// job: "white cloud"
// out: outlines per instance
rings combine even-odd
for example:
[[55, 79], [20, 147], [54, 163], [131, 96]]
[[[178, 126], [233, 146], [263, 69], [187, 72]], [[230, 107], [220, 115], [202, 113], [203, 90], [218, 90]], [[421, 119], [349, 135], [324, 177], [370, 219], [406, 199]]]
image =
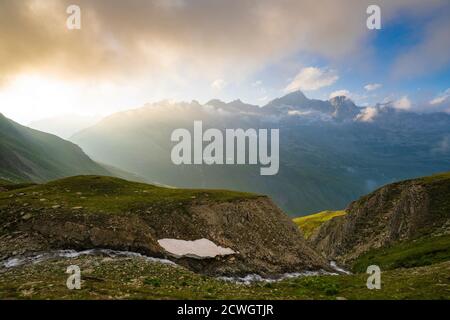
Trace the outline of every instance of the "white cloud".
[[211, 87], [214, 89], [219, 91], [225, 88], [227, 84], [225, 80], [221, 79], [216, 79], [211, 83]]
[[378, 89], [382, 87], [382, 84], [375, 83], [373, 84], [368, 84], [363, 88], [368, 91], [373, 91]]
[[393, 105], [394, 108], [400, 110], [407, 110], [411, 109], [412, 104], [411, 103], [411, 102], [407, 96], [403, 96], [403, 97], [394, 102]]
[[332, 92], [329, 97], [329, 99], [331, 99], [335, 97], [342, 96], [346, 96], [344, 97], [350, 98], [351, 94], [350, 93], [348, 90], [338, 90], [333, 92]]
[[304, 111], [294, 110], [290, 110], [289, 112], [288, 110], [288, 115], [291, 116], [299, 116], [308, 115], [312, 113], [312, 111]]
[[441, 104], [447, 100], [450, 96], [450, 88], [448, 88], [445, 92], [437, 96], [429, 102], [432, 105], [437, 105]]
[[253, 88], [254, 87], [259, 87], [264, 83], [260, 80], [258, 80], [252, 83]]
[[374, 107], [367, 107], [363, 109], [355, 118], [356, 121], [367, 122], [373, 122], [376, 117], [378, 114], [378, 109]]
[[339, 78], [339, 77], [334, 70], [326, 69], [322, 69], [314, 67], [306, 67], [301, 70], [295, 77], [293, 81], [283, 90], [286, 92], [290, 92], [298, 90], [310, 91], [317, 90], [321, 88], [329, 86], [335, 83]]

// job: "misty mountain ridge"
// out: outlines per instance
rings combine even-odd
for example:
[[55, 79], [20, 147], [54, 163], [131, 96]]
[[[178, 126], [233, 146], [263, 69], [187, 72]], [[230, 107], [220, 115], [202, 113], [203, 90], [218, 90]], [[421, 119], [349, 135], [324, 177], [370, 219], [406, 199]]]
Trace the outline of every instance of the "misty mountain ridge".
[[203, 104], [194, 99], [192, 102], [165, 100], [146, 104], [140, 108], [132, 109], [115, 113], [105, 118], [120, 116], [131, 116], [137, 113], [142, 114], [146, 111], [158, 112], [167, 111], [189, 111], [195, 113], [209, 113], [216, 112], [224, 116], [229, 115], [251, 115], [263, 117], [267, 117], [269, 121], [273, 121], [280, 117], [287, 117], [296, 116], [301, 117], [305, 120], [315, 120], [345, 122], [351, 121], [366, 122], [383, 121], [393, 116], [397, 118], [414, 115], [417, 116], [425, 116], [437, 114], [443, 117], [450, 117], [448, 114], [441, 112], [423, 113], [407, 110], [398, 109], [394, 107], [394, 103], [380, 103], [373, 106], [357, 106], [348, 96], [336, 96], [328, 100], [310, 99], [306, 97], [302, 91], [298, 90], [274, 99], [265, 105], [261, 106], [246, 103], [238, 99], [228, 102], [223, 101], [219, 99], [213, 99]]
[[[281, 208], [294, 215], [343, 208], [350, 202], [382, 185], [396, 181], [432, 174], [449, 170], [450, 156], [450, 115], [442, 113], [420, 114], [402, 110], [397, 110], [390, 105], [379, 105], [372, 107], [358, 107], [347, 97], [336, 97], [327, 101], [308, 99], [302, 92], [298, 91], [273, 100], [263, 107], [247, 104], [239, 100], [224, 102], [216, 99], [202, 105], [199, 101], [185, 102], [164, 101], [145, 105], [141, 108], [116, 113], [104, 119], [95, 125], [74, 135], [71, 139], [94, 159], [137, 174], [152, 182], [179, 187], [212, 188], [229, 189], [267, 194], [272, 197]], [[202, 120], [204, 129], [215, 128], [222, 130], [229, 128], [280, 129], [280, 169], [278, 175], [269, 178], [260, 176], [256, 166], [221, 165], [173, 165], [170, 155], [173, 144], [169, 139], [173, 130], [180, 128], [191, 130], [195, 120]]]

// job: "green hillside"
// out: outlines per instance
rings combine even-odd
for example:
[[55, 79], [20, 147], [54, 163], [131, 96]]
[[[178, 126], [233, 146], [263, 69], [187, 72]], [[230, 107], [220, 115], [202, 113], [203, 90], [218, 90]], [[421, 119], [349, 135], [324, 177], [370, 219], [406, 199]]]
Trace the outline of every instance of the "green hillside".
[[309, 215], [292, 219], [297, 225], [303, 233], [306, 239], [308, 239], [314, 231], [318, 228], [325, 222], [335, 217], [344, 215], [347, 213], [343, 210], [337, 211], [330, 211], [326, 210], [328, 211], [323, 211], [316, 214]]
[[18, 182], [28, 181], [41, 182], [64, 177], [83, 174], [96, 174], [107, 175], [111, 173], [93, 161], [76, 145], [53, 135], [28, 128], [17, 123], [7, 118], [0, 114], [0, 178]]

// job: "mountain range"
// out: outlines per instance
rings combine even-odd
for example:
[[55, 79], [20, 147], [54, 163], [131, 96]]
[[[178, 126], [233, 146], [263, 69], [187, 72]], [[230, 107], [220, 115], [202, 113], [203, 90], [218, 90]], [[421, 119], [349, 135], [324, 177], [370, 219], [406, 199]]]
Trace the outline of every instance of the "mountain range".
[[[255, 192], [270, 195], [280, 207], [292, 215], [305, 214], [331, 209], [336, 210], [344, 208], [347, 203], [387, 183], [449, 170], [450, 158], [450, 115], [443, 113], [420, 114], [396, 109], [388, 104], [365, 107], [356, 106], [350, 99], [342, 96], [325, 101], [307, 98], [302, 92], [297, 91], [276, 99], [262, 107], [247, 104], [237, 100], [228, 103], [218, 100], [212, 100], [202, 105], [197, 101], [177, 103], [166, 101], [146, 105], [140, 108], [114, 114], [72, 136], [70, 140], [80, 145], [87, 154], [97, 161], [111, 164], [127, 171], [133, 172], [149, 181], [179, 187], [221, 188]], [[231, 165], [175, 165], [171, 162], [170, 153], [174, 144], [170, 141], [172, 130], [179, 128], [192, 129], [194, 120], [202, 120], [204, 128], [217, 128], [221, 130], [228, 128], [280, 129], [280, 169], [278, 175], [269, 177], [260, 176], [258, 167]]]

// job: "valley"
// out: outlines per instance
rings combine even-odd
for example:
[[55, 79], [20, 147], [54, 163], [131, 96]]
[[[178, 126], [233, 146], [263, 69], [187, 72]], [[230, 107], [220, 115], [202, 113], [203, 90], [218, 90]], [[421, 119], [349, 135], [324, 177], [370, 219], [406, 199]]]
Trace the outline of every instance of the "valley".
[[[20, 185], [0, 192], [0, 297], [4, 299], [276, 299], [450, 299], [449, 262], [449, 217], [447, 209], [450, 180], [448, 173], [389, 185], [349, 205], [345, 212], [325, 212], [303, 218], [295, 224], [263, 195], [230, 191], [170, 189], [108, 177], [82, 176], [68, 178], [40, 185]], [[174, 256], [159, 245], [162, 238], [194, 240], [206, 238], [223, 247], [233, 249], [230, 255], [203, 258], [195, 255]], [[357, 237], [368, 231], [375, 240], [386, 236], [384, 230], [371, 224], [378, 221], [378, 212], [392, 215], [387, 224], [393, 236], [388, 237], [389, 241], [361, 241], [343, 242], [332, 237]], [[386, 203], [364, 212], [370, 215], [368, 226], [357, 223], [359, 230], [351, 230], [341, 220], [354, 221], [363, 213], [354, 210], [380, 193]], [[373, 263], [382, 268], [382, 290], [367, 290], [365, 268]], [[427, 201], [415, 201], [405, 206], [403, 187], [411, 185], [433, 191]], [[80, 266], [82, 273], [82, 290], [67, 290], [65, 267], [74, 264]], [[331, 266], [330, 259], [352, 270], [353, 274], [344, 274]], [[331, 230], [338, 226], [342, 229], [337, 234]], [[341, 243], [352, 243], [349, 247], [340, 247]], [[1, 182], [6, 186], [15, 184]]]

